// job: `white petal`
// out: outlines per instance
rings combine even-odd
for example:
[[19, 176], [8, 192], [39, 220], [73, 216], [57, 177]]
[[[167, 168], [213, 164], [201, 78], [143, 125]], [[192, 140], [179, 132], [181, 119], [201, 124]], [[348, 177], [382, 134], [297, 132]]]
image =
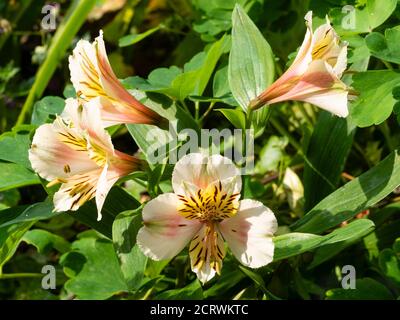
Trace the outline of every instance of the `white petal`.
[[341, 50], [338, 56], [336, 64], [333, 69], [334, 73], [336, 74], [338, 78], [341, 78], [344, 71], [346, 70], [347, 66], [347, 43], [345, 43], [341, 49]]
[[88, 142], [93, 142], [102, 149], [106, 151], [111, 155], [113, 154], [114, 150], [110, 134], [104, 129], [101, 111], [101, 97], [92, 99], [81, 107], [79, 104], [77, 99], [68, 98], [66, 101], [66, 106], [62, 115], [63, 118], [69, 120], [84, 133], [87, 133], [90, 138]]
[[214, 224], [205, 224], [193, 239], [190, 245], [189, 250], [192, 271], [196, 273], [198, 278], [203, 284], [212, 279], [217, 272], [219, 275], [222, 268], [222, 261], [225, 255], [225, 251], [223, 238]]
[[241, 180], [240, 171], [229, 158], [218, 155], [207, 156], [200, 153], [191, 153], [181, 158], [175, 166], [172, 176], [172, 184], [175, 194], [185, 194], [187, 190], [184, 185], [193, 186], [200, 189], [205, 189], [209, 185], [217, 181], [221, 181], [224, 184], [232, 184], [232, 193], [238, 193], [241, 189]]
[[97, 96], [103, 91], [100, 85], [99, 74], [99, 69], [97, 64], [96, 51], [92, 44], [85, 40], [80, 40], [77, 44], [73, 51], [73, 54], [69, 58], [69, 66], [71, 77], [71, 81], [77, 93], [81, 93], [85, 97], [91, 98]]
[[169, 259], [177, 255], [191, 240], [201, 227], [201, 223], [196, 220], [188, 220], [182, 217], [177, 211], [178, 199], [176, 195], [171, 193], [167, 193], [161, 195], [147, 203], [143, 209], [143, 214], [144, 226], [139, 231], [137, 237], [137, 244], [144, 254], [155, 260]]
[[103, 170], [100, 176], [97, 184], [96, 197], [96, 204], [98, 212], [98, 216], [97, 220], [100, 221], [102, 217], [102, 216], [101, 212], [105, 201], [108, 194], [110, 190], [113, 186], [119, 179], [118, 175], [117, 177], [109, 178], [108, 165], [106, 165], [103, 169]]
[[219, 226], [221, 232], [232, 252], [241, 263], [252, 268], [257, 268], [269, 264], [273, 259], [274, 250], [273, 235], [277, 229], [277, 221], [272, 211], [260, 202], [252, 200], [242, 200], [237, 214], [233, 217], [222, 221]]
[[313, 60], [311, 55], [313, 38], [312, 23], [312, 11], [309, 11], [305, 17], [305, 21], [307, 29], [303, 42], [297, 54], [295, 59], [290, 67], [278, 81], [282, 82], [291, 77], [300, 75], [305, 72], [309, 64]]
[[101, 167], [86, 173], [73, 176], [68, 178], [67, 182], [62, 184], [58, 192], [56, 192], [53, 198], [54, 206], [55, 207], [54, 211], [59, 212], [74, 211], [78, 210], [81, 206], [95, 197], [96, 193], [97, 186], [99, 178], [102, 172]]
[[64, 178], [97, 168], [96, 163], [89, 159], [87, 152], [74, 150], [62, 142], [58, 137], [58, 132], [55, 124], [44, 124], [37, 129], [32, 142], [32, 146], [29, 152], [29, 158], [33, 169], [42, 177], [47, 180], [52, 180], [58, 178]]

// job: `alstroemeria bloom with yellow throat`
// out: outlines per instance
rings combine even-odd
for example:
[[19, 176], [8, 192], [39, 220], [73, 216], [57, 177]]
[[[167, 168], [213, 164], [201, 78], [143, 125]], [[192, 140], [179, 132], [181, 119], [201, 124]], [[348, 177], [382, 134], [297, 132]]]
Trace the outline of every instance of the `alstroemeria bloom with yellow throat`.
[[69, 67], [71, 75], [71, 81], [77, 93], [78, 98], [86, 102], [96, 98], [97, 104], [100, 109], [104, 126], [109, 126], [117, 124], [153, 124], [165, 127], [168, 123], [166, 119], [162, 117], [152, 110], [141, 103], [124, 88], [117, 78], [110, 65], [105, 48], [102, 31], [92, 44], [85, 40], [80, 40], [73, 51], [73, 53], [69, 58]]
[[81, 106], [76, 99], [66, 99], [66, 106], [62, 116], [58, 116], [52, 124], [44, 124], [36, 130], [29, 153], [29, 158], [33, 169], [43, 178], [50, 181], [49, 186], [61, 184], [59, 191], [55, 193], [53, 200], [56, 212], [75, 211], [85, 203], [95, 197], [98, 211], [98, 220], [101, 220], [101, 211], [107, 195], [112, 186], [122, 177], [141, 169], [142, 161], [134, 157], [115, 150], [112, 143], [110, 135], [103, 128], [99, 109], [94, 106], [85, 105]]
[[197, 153], [192, 153], [179, 160], [174, 169], [172, 177], [172, 184], [174, 192], [163, 194], [148, 202], [143, 209], [144, 226], [139, 231], [137, 238], [137, 244], [144, 254], [155, 260], [174, 258], [190, 241], [189, 252], [192, 269], [203, 283], [209, 281], [216, 273], [220, 273], [225, 252], [224, 239], [232, 252], [241, 263], [252, 268], [256, 268], [269, 264], [273, 259], [274, 250], [273, 235], [277, 229], [277, 222], [273, 212], [260, 202], [252, 200], [245, 200], [239, 201], [241, 188], [241, 178], [239, 169], [228, 158], [218, 155], [208, 156]]
[[312, 12], [308, 12], [305, 17], [307, 28], [307, 32], [304, 40], [294, 61], [288, 70], [275, 82], [255, 99], [250, 103], [250, 107], [255, 109], [264, 105], [291, 100], [301, 101], [311, 103], [336, 115], [345, 118], [348, 114], [348, 87], [340, 79], [347, 66], [347, 43], [341, 42], [339, 37], [330, 24], [329, 20], [324, 24], [320, 26], [313, 33], [312, 26]]

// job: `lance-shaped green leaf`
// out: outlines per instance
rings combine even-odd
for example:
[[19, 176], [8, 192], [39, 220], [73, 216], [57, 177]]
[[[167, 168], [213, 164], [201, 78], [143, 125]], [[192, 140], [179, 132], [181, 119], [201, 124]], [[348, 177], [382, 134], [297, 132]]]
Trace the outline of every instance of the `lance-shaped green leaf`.
[[337, 288], [326, 291], [326, 299], [329, 300], [389, 300], [393, 299], [393, 296], [388, 288], [387, 288], [381, 283], [371, 278], [364, 278], [356, 280], [355, 289], [351, 289]]
[[1, 276], [3, 266], [14, 254], [22, 238], [25, 233], [33, 224], [33, 222], [26, 222], [19, 224], [13, 225], [0, 228], [0, 274]]
[[274, 57], [270, 46], [261, 33], [242, 8], [237, 3], [232, 15], [232, 46], [229, 58], [229, 63], [228, 76], [230, 88], [234, 97], [242, 108], [246, 111], [250, 101], [255, 98], [267, 88], [273, 82], [274, 76]]
[[177, 99], [182, 101], [190, 95], [201, 96], [205, 89], [222, 54], [226, 51], [228, 43], [228, 37], [224, 35], [221, 39], [214, 43], [206, 53], [201, 55], [196, 56], [193, 58], [200, 57], [198, 61], [195, 59], [191, 61], [193, 65], [185, 66], [185, 72], [177, 76], [172, 82], [172, 95]]
[[137, 43], [141, 41], [147, 37], [151, 35], [157, 31], [162, 27], [158, 26], [153, 28], [152, 28], [142, 33], [137, 34], [133, 34], [127, 35], [119, 39], [118, 43], [119, 47], [124, 47], [132, 45]]
[[321, 111], [317, 123], [310, 139], [306, 153], [307, 158], [312, 165], [312, 169], [306, 162], [304, 169], [303, 178], [305, 202], [305, 211], [310, 209], [326, 196], [335, 190], [338, 184], [347, 156], [352, 144], [354, 132], [354, 125], [350, 124], [348, 120], [334, 116], [327, 112]]
[[322, 236], [309, 233], [290, 233], [275, 237], [274, 240], [275, 246], [274, 261], [288, 258], [317, 248], [321, 246], [346, 241], [350, 239], [359, 238], [364, 235], [373, 230], [374, 224], [371, 220], [365, 219], [359, 219], [348, 224], [347, 226], [336, 229], [329, 234]]
[[303, 217], [292, 225], [292, 229], [301, 232], [320, 233], [328, 229], [336, 226], [342, 222], [349, 219], [358, 213], [370, 207], [384, 198], [400, 185], [400, 158], [399, 151], [396, 150], [374, 167], [329, 195], [320, 202]]

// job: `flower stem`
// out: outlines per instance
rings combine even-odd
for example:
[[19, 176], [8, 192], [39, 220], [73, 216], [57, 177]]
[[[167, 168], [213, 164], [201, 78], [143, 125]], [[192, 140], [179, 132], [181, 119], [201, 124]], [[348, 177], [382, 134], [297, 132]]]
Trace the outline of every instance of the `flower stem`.
[[43, 277], [43, 274], [39, 273], [13, 273], [9, 274], [2, 274], [0, 275], [0, 279], [7, 279], [24, 278], [39, 278]]
[[297, 106], [298, 106], [301, 113], [304, 117], [305, 121], [311, 126], [315, 126], [314, 125], [313, 119], [310, 116], [305, 108], [304, 104], [302, 103], [298, 103]]
[[204, 114], [200, 117], [200, 122], [202, 122], [208, 115], [212, 110], [215, 104], [215, 102], [211, 102], [208, 108]]
[[199, 121], [199, 115], [200, 103], [199, 101], [195, 101], [195, 119], [198, 123]]

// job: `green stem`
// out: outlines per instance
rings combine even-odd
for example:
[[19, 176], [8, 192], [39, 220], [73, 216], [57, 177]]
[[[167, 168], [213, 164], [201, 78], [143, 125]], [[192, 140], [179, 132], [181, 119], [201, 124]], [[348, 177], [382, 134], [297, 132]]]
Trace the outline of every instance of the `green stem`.
[[215, 104], [215, 102], [211, 102], [208, 108], [204, 114], [200, 117], [200, 122], [202, 122], [208, 115], [212, 110]]
[[23, 124], [28, 114], [30, 113], [35, 101], [41, 97], [47, 85], [55, 71], [59, 62], [63, 57], [70, 44], [91, 10], [97, 1], [95, 0], [84, 0], [80, 1], [74, 1], [69, 9], [66, 17], [63, 22], [58, 28], [53, 38], [46, 58], [36, 74], [35, 80], [17, 120], [16, 125], [20, 125]]
[[304, 104], [302, 103], [298, 103], [297, 105], [305, 120], [309, 125], [313, 127], [314, 125], [312, 118], [310, 116], [305, 108]]
[[199, 101], [195, 101], [195, 119], [198, 123], [199, 119], [200, 103]]
[[386, 69], [393, 70], [394, 69], [391, 63], [383, 60], [381, 60], [383, 64], [388, 68]]
[[42, 278], [43, 276], [43, 274], [39, 273], [14, 273], [10, 274], [2, 274], [0, 275], [0, 279], [7, 279], [24, 278]]
[[391, 137], [389, 126], [388, 126], [386, 121], [379, 125], [379, 128], [383, 135], [385, 139], [387, 145], [390, 152], [394, 150], [396, 148], [393, 144]]
[[298, 152], [302, 154], [302, 147], [297, 141], [290, 133], [290, 132], [285, 129], [274, 117], [271, 117], [270, 120], [271, 123], [276, 130], [282, 135], [287, 137], [289, 142]]

